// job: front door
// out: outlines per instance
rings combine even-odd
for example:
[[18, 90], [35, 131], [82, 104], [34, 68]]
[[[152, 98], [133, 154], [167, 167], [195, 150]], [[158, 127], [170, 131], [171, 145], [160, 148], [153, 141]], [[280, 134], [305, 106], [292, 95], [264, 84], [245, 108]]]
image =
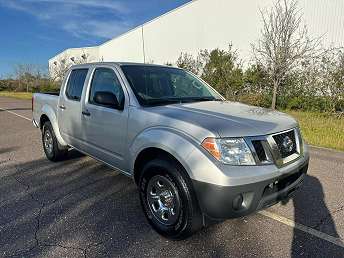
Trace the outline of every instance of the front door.
[[[83, 139], [83, 144], [89, 154], [111, 165], [123, 170], [126, 170], [124, 159], [126, 151], [128, 109], [125, 95], [125, 91], [120, 82], [119, 77], [114, 68], [110, 67], [97, 67], [94, 71], [88, 91], [86, 95], [81, 120], [84, 132]], [[98, 91], [104, 93], [104, 92], [111, 93], [115, 95], [120, 106], [116, 108], [103, 105], [98, 103], [95, 97]]]

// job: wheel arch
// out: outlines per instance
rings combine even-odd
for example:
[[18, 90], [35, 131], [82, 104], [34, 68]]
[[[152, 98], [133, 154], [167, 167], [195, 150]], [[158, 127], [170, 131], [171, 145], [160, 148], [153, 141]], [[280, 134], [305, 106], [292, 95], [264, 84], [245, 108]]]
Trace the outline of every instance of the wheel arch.
[[39, 121], [39, 127], [42, 131], [43, 127], [43, 126], [46, 122], [50, 122], [50, 121], [49, 117], [45, 114], [42, 114]]
[[189, 178], [193, 178], [192, 168], [189, 165], [187, 161], [189, 156], [195, 148], [195, 143], [186, 135], [178, 131], [168, 128], [155, 127], [153, 128], [149, 128], [143, 131], [134, 138], [129, 148], [130, 163], [129, 165], [131, 173], [137, 181], [139, 177], [138, 175], [140, 166], [142, 163], [160, 155], [167, 157], [177, 162], [183, 169]]
[[54, 132], [59, 144], [62, 146], [67, 146], [67, 144], [63, 139], [60, 133], [60, 131], [59, 129], [56, 115], [51, 106], [45, 105], [42, 109], [42, 113], [40, 117], [39, 124], [40, 129], [43, 129], [43, 126], [45, 122], [49, 121], [51, 124], [53, 128]]
[[171, 160], [177, 163], [186, 173], [184, 174], [188, 175], [188, 174], [185, 168], [181, 162], [173, 155], [169, 152], [163, 149], [156, 147], [148, 147], [144, 149], [137, 155], [137, 156], [134, 163], [134, 179], [136, 184], [138, 184], [142, 169], [145, 164], [151, 160], [155, 159], [156, 158], [166, 158]]

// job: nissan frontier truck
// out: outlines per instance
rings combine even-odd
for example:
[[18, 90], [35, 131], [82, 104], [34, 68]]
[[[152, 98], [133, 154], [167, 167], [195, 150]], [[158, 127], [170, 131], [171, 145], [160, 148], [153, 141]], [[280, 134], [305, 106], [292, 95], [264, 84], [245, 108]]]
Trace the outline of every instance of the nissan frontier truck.
[[298, 122], [286, 114], [268, 109], [228, 101], [209, 85], [198, 77], [182, 69], [165, 66], [129, 63], [107, 63], [103, 62], [71, 66], [63, 81], [59, 94], [33, 94], [33, 124], [41, 130], [44, 153], [48, 159], [55, 162], [63, 160], [71, 148], [90, 156], [132, 178], [137, 185], [143, 211], [150, 225], [160, 234], [171, 239], [184, 239], [212, 221], [221, 221], [226, 219], [244, 216], [289, 198], [300, 187], [307, 172], [309, 157], [308, 147], [302, 139]]

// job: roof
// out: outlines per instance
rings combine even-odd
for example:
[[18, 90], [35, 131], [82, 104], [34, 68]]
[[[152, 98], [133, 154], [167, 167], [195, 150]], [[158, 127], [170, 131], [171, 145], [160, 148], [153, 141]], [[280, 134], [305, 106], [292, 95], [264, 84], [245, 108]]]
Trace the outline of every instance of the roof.
[[[171, 67], [171, 66], [155, 64], [140, 63], [130, 62], [94, 62], [90, 63], [80, 64], [72, 65], [71, 68], [83, 68], [94, 65], [109, 65], [114, 66], [135, 65], [145, 66], [162, 67]], [[176, 68], [175, 66], [174, 68]]]

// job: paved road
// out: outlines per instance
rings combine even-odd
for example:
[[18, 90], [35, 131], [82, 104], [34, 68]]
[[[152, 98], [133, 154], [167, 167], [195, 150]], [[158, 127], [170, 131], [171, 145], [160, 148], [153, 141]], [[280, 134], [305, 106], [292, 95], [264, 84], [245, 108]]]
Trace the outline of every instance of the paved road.
[[31, 101], [15, 100], [1, 97], [0, 107], [9, 111], [0, 110], [0, 257], [130, 257], [135, 256], [168, 257], [253, 257], [344, 257], [344, 153], [327, 150], [312, 148], [309, 175], [301, 191], [287, 205], [277, 205], [261, 213], [238, 219], [226, 221], [203, 230], [187, 240], [178, 242], [169, 241], [156, 234], [147, 223], [141, 210], [135, 185], [130, 179], [90, 158], [71, 152], [67, 161], [56, 163], [48, 162], [44, 156], [41, 145], [40, 132], [31, 126]]

